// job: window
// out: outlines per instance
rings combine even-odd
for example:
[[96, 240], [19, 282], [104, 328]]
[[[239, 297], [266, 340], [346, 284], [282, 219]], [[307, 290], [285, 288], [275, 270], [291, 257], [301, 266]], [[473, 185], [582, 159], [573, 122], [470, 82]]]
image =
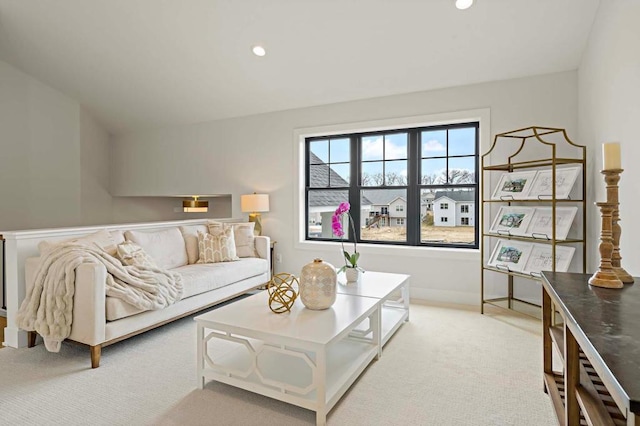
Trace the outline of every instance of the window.
[[468, 217], [464, 217], [462, 218], [461, 219], [461, 225], [468, 226], [469, 224], [469, 219]]
[[[341, 201], [350, 202], [354, 227], [343, 226], [346, 232], [345, 239], [351, 241], [415, 246], [478, 247], [478, 231], [475, 222], [478, 212], [478, 160], [479, 122], [305, 138], [305, 192], [306, 240], [338, 241], [331, 230], [331, 216]], [[449, 204], [453, 203], [455, 209], [459, 202], [463, 202], [459, 211], [470, 214], [464, 226], [454, 226], [457, 221], [453, 219], [451, 224], [441, 210], [449, 210]], [[404, 213], [402, 218], [387, 219], [390, 210]]]

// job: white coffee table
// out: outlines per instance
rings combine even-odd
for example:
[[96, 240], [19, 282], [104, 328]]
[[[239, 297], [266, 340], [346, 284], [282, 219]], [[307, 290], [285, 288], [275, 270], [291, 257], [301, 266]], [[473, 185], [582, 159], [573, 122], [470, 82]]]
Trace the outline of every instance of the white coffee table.
[[[409, 321], [409, 314], [410, 294], [409, 290], [410, 276], [404, 274], [388, 273], [367, 271], [361, 275], [361, 280], [356, 284], [345, 284], [345, 279], [343, 275], [339, 276], [337, 291], [340, 294], [346, 294], [363, 297], [370, 297], [380, 300], [381, 306], [381, 340], [380, 345], [384, 346], [390, 338], [400, 327], [405, 322]], [[363, 330], [359, 326], [360, 333], [370, 334], [370, 330]]]
[[[327, 310], [317, 311], [306, 309], [300, 300], [296, 301], [290, 313], [275, 314], [268, 308], [268, 293], [264, 291], [196, 317], [198, 358], [197, 373], [200, 388], [204, 387], [205, 381], [209, 379], [225, 383], [305, 408], [316, 412], [316, 424], [326, 425], [326, 415], [372, 360], [379, 357], [381, 352], [380, 313], [380, 299], [342, 294], [338, 294], [334, 305]], [[354, 329], [363, 322], [371, 329], [370, 336], [353, 336]]]

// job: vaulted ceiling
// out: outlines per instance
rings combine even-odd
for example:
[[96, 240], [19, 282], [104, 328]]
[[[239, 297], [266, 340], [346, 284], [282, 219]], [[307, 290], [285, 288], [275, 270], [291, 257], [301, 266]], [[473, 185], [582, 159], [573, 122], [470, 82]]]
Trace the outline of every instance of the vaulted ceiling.
[[[252, 114], [570, 70], [577, 69], [599, 2], [595, 0], [477, 0], [469, 10], [456, 10], [453, 0], [61, 0], [0, 0], [0, 58], [72, 97], [90, 110], [112, 133], [221, 119]], [[267, 50], [266, 57], [253, 56], [251, 46], [261, 43]]]

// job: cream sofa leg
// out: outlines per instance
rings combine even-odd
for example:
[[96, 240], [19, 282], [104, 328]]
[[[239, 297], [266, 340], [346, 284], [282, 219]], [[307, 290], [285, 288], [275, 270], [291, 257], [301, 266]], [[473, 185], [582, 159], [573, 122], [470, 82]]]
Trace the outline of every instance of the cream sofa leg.
[[28, 343], [28, 347], [30, 348], [35, 346], [36, 345], [36, 341], [37, 333], [34, 331], [29, 331], [28, 333], [27, 331]]
[[97, 345], [95, 346], [90, 346], [91, 358], [91, 364], [92, 368], [98, 368], [99, 366], [101, 354], [101, 345]]

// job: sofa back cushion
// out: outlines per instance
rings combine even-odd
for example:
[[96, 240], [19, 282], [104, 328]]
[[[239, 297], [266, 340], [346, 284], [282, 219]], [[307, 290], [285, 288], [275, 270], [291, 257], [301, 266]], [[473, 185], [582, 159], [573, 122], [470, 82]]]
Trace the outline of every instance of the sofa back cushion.
[[179, 229], [177, 227], [164, 230], [149, 232], [129, 230], [124, 233], [126, 240], [137, 244], [155, 261], [159, 268], [166, 269], [170, 269], [188, 264], [188, 258], [184, 239]]
[[180, 230], [184, 238], [187, 252], [188, 260], [188, 264], [196, 264], [199, 258], [198, 237], [198, 231], [205, 233], [209, 232], [206, 225], [189, 225], [187, 226], [180, 226]]

